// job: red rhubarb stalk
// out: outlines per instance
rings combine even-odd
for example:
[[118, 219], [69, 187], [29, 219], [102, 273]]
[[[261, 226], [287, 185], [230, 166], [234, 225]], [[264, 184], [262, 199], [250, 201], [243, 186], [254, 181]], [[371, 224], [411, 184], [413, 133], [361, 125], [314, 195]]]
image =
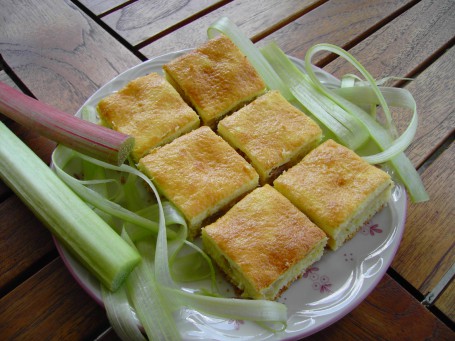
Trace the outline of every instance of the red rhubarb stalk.
[[128, 156], [133, 147], [135, 138], [87, 121], [62, 111], [28, 96], [13, 88], [1, 82], [0, 83], [0, 112], [22, 125], [33, 130], [50, 139], [77, 151], [95, 158], [112, 164], [119, 165], [123, 163]]

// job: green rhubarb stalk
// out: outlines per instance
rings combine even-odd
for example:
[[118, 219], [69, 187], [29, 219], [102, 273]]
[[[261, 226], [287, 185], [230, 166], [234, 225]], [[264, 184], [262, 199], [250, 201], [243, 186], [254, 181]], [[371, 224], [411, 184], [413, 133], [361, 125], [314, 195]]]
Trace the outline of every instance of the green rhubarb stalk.
[[309, 76], [300, 71], [296, 65], [289, 59], [276, 43], [272, 42], [261, 49], [262, 53], [279, 75], [289, 87], [290, 91], [298, 102], [324, 127], [325, 131], [330, 131], [336, 138], [341, 143], [351, 149], [355, 150], [364, 144], [368, 138], [368, 132], [357, 118], [353, 117], [343, 108], [329, 98], [320, 93], [311, 80]]
[[97, 279], [111, 291], [117, 290], [140, 260], [140, 255], [132, 248], [117, 234], [70, 189], [61, 180], [39, 157], [0, 121], [0, 177], [22, 200], [47, 227], [52, 233]]

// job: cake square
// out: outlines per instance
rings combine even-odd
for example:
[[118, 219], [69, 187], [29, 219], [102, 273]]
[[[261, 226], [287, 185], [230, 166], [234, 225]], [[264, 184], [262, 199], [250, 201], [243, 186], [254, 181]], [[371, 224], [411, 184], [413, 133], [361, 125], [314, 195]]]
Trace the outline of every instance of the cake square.
[[215, 214], [220, 212], [248, 192], [258, 186], [258, 175], [254, 168], [239, 155], [231, 146], [208, 127], [203, 126], [185, 135], [181, 136], [168, 144], [153, 150], [139, 161], [138, 168], [152, 180], [163, 195], [179, 209], [186, 219], [189, 229], [189, 239], [192, 239], [200, 233], [200, 226]]
[[326, 235], [286, 198], [271, 186], [267, 184], [251, 192], [236, 204], [223, 216], [213, 223], [202, 228], [202, 239], [204, 248], [225, 273], [233, 284], [243, 291], [242, 297], [273, 300], [279, 297], [284, 290], [295, 280], [300, 277], [309, 266], [320, 259], [327, 241]]
[[241, 151], [256, 169], [260, 177], [261, 184], [270, 183], [284, 170], [299, 161], [302, 157], [319, 144], [322, 136], [321, 128], [310, 118], [291, 104], [275, 89], [257, 98], [252, 102], [230, 115], [221, 120], [218, 125], [218, 133], [235, 148]]
[[390, 197], [393, 182], [387, 173], [374, 166], [369, 164], [351, 150], [331, 140], [327, 140], [304, 157], [302, 161], [285, 172], [274, 181], [274, 187], [284, 195], [295, 205], [300, 209], [317, 225], [329, 236], [328, 246], [335, 251], [347, 240], [353, 237], [363, 224], [385, 205]]
[[135, 144], [131, 155], [136, 162], [151, 149], [169, 142], [179, 136], [200, 126], [199, 117], [191, 107], [186, 104], [176, 90], [166, 81], [164, 77], [156, 73], [151, 73], [128, 82], [125, 87], [101, 100], [97, 107], [102, 124], [110, 128], [135, 137]]
[[223, 34], [208, 41], [196, 49], [173, 60], [163, 66], [167, 79], [177, 89], [181, 95], [199, 114], [204, 124], [214, 128], [221, 117], [235, 110], [264, 92], [266, 87], [264, 82], [252, 65], [232, 41]]

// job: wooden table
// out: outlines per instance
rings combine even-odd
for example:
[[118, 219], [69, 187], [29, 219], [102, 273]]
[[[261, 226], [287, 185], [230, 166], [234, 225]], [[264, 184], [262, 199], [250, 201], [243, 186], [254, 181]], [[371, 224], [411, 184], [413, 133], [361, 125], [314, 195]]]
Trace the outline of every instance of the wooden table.
[[[451, 0], [333, 0], [329, 1], [305, 0], [168, 1], [76, 0], [57, 1], [45, 0], [0, 0], [0, 79], [39, 99], [65, 111], [74, 113], [91, 94], [119, 73], [145, 60], [168, 52], [196, 46], [205, 40], [207, 26], [222, 16], [230, 17], [258, 46], [274, 40], [289, 54], [302, 59], [310, 45], [321, 42], [333, 43], [350, 51], [377, 79], [387, 76], [413, 77], [413, 82], [397, 81], [395, 85], [409, 89], [416, 98], [421, 123], [415, 140], [406, 152], [420, 173], [431, 198], [427, 203], [408, 205], [406, 228], [399, 250], [389, 270], [374, 290], [361, 304], [339, 321], [310, 337], [310, 339], [454, 340], [453, 323], [455, 316], [455, 286], [452, 279], [455, 261], [454, 237], [455, 223], [455, 149], [454, 138], [455, 116], [455, 47], [455, 2]], [[0, 182], [0, 340], [110, 340], [116, 338], [102, 309], [81, 289], [68, 272], [58, 254], [50, 234], [10, 189]], [[2, 117], [3, 121], [44, 160], [48, 163], [55, 144]], [[346, 63], [329, 54], [317, 55], [317, 65], [339, 77], [351, 71]], [[405, 119], [398, 119], [398, 127], [404, 127]]]

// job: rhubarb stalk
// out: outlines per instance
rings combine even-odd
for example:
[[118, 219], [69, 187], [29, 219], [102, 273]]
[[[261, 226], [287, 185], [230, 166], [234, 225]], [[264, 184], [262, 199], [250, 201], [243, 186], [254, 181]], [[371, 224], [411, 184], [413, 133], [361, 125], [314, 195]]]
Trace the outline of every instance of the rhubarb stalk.
[[112, 164], [119, 165], [125, 161], [133, 147], [134, 141], [133, 137], [81, 119], [77, 117], [59, 110], [22, 93], [1, 82], [0, 83], [0, 112], [22, 125], [36, 131], [40, 134], [54, 141], [62, 144], [70, 148], [95, 158]]

